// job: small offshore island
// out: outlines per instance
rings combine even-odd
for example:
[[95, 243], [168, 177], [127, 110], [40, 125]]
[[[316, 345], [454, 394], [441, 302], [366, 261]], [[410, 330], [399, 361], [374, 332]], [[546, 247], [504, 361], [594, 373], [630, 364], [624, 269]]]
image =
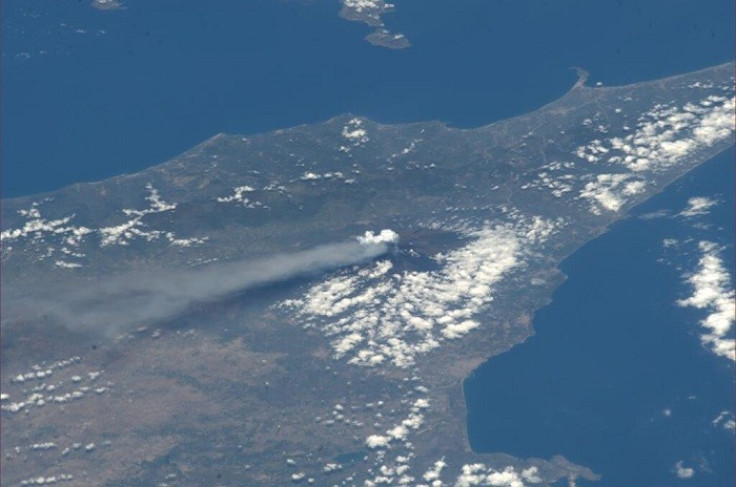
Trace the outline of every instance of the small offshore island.
[[532, 335], [531, 319], [564, 279], [559, 263], [665, 186], [734, 144], [734, 63], [675, 77], [621, 87], [591, 88], [579, 83], [560, 99], [532, 113], [474, 129], [456, 129], [434, 122], [386, 126], [354, 115], [253, 136], [220, 134], [158, 167], [96, 183], [74, 185], [52, 193], [3, 201], [2, 212], [2, 482], [9, 485], [301, 485], [524, 486], [597, 481], [598, 473], [563, 457], [517, 458], [504, 453], [476, 454], [468, 447], [462, 381], [490, 357], [502, 354]]
[[342, 6], [339, 15], [346, 20], [360, 22], [364, 23], [375, 30], [366, 36], [365, 40], [376, 46], [392, 49], [404, 49], [410, 47], [411, 44], [404, 34], [398, 33], [395, 34], [386, 29], [382, 17], [383, 15], [394, 11], [394, 5], [389, 3], [384, 0], [342, 0]]

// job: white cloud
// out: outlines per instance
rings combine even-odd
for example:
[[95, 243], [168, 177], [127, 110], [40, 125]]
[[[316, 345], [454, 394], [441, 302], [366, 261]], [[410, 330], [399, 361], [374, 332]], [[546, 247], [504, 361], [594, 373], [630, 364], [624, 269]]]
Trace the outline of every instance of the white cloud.
[[353, 9], [358, 12], [362, 12], [366, 10], [382, 10], [382, 9], [391, 7], [393, 6], [386, 7], [387, 4], [382, 0], [342, 0], [342, 2], [345, 7]]
[[300, 178], [300, 179], [305, 181], [316, 180], [321, 179], [322, 176], [319, 174], [311, 172], [305, 172]]
[[371, 435], [366, 438], [365, 445], [372, 449], [385, 448], [389, 446], [391, 439], [390, 437], [378, 435]]
[[607, 141], [595, 140], [585, 146], [578, 147], [575, 152], [578, 157], [592, 163], [604, 162], [625, 167], [632, 172], [653, 171], [663, 170], [678, 163], [684, 158], [703, 148], [732, 137], [734, 130], [734, 98], [729, 98], [711, 95], [696, 105], [689, 103], [680, 108], [659, 104], [639, 118], [635, 131], [623, 137], [615, 137]]
[[56, 484], [58, 480], [63, 482], [73, 480], [73, 475], [63, 473], [61, 474], [47, 477], [41, 476], [31, 478], [20, 481], [20, 486], [48, 485]]
[[362, 236], [357, 237], [357, 239], [360, 243], [365, 245], [382, 244], [382, 243], [389, 244], [394, 244], [398, 243], [399, 239], [399, 235], [395, 232], [389, 229], [383, 229], [378, 235], [371, 231], [368, 231]]
[[521, 475], [524, 480], [532, 484], [541, 483], [542, 481], [538, 474], [538, 469], [535, 465], [522, 471]]
[[693, 292], [691, 296], [685, 299], [678, 300], [677, 305], [705, 310], [710, 314], [700, 322], [701, 327], [707, 332], [701, 336], [702, 343], [709, 348], [717, 355], [736, 361], [734, 338], [728, 338], [733, 332], [736, 311], [734, 301], [734, 291], [731, 277], [719, 256], [719, 249], [713, 242], [703, 241], [698, 244], [701, 255], [696, 272], [685, 277], [686, 281], [691, 285]]
[[713, 199], [705, 197], [692, 197], [687, 202], [688, 206], [678, 215], [685, 217], [690, 217], [707, 214], [710, 208], [716, 205], [717, 201]]
[[432, 467], [425, 472], [422, 477], [424, 480], [429, 482], [439, 480], [441, 476], [442, 471], [447, 465], [443, 458], [435, 462]]
[[[698, 151], [733, 137], [734, 129], [734, 98], [710, 95], [698, 104], [687, 103], [681, 108], [658, 104], [639, 118], [635, 131], [624, 136], [604, 140], [596, 139], [586, 145], [578, 147], [574, 152], [577, 157], [589, 163], [597, 164], [602, 163], [629, 171], [625, 173], [597, 175], [595, 181], [587, 183], [578, 196], [596, 203], [590, 208], [593, 213], [600, 214], [602, 210], [617, 212], [628, 200], [627, 196], [635, 195], [643, 192], [646, 186], [645, 173], [665, 170], [677, 164]], [[539, 184], [561, 192], [563, 182], [559, 177], [554, 178], [543, 172], [544, 176]]]
[[39, 207], [51, 199], [46, 199], [32, 203], [30, 208], [18, 210], [18, 214], [25, 218], [22, 227], [5, 230], [0, 233], [0, 240], [3, 244], [2, 249], [3, 256], [12, 251], [12, 247], [7, 242], [18, 240], [27, 240], [34, 245], [45, 247], [37, 257], [39, 261], [56, 255], [59, 250], [64, 254], [64, 259], [54, 262], [56, 266], [62, 268], [74, 268], [81, 265], [70, 260], [86, 257], [83, 253], [76, 250], [84, 241], [88, 235], [95, 232], [95, 230], [82, 226], [70, 224], [76, 215], [71, 215], [51, 220], [43, 217]]
[[487, 467], [481, 463], [475, 464], [463, 465], [461, 475], [456, 479], [455, 487], [487, 486], [510, 487], [524, 487], [524, 483], [521, 476], [513, 467], [509, 466], [502, 470], [497, 470]]
[[68, 225], [75, 215], [72, 215], [54, 220], [48, 220], [42, 217], [38, 208], [38, 203], [33, 203], [31, 209], [27, 210], [20, 210], [18, 213], [27, 218], [23, 226], [24, 227], [6, 230], [0, 233], [0, 241], [14, 240], [27, 237], [30, 237], [35, 240], [41, 240], [47, 235], [55, 235], [62, 236], [69, 240], [68, 244], [73, 245], [78, 244], [85, 236], [94, 230], [81, 226]]
[[628, 174], [600, 174], [596, 176], [595, 181], [587, 183], [579, 195], [580, 198], [586, 199], [592, 202], [591, 212], [595, 214], [601, 214], [601, 208], [613, 212], [618, 212], [623, 205], [628, 201], [628, 197], [642, 193], [645, 189], [645, 182], [639, 178]]
[[724, 429], [734, 431], [732, 430], [736, 430], [736, 422], [734, 418], [734, 412], [725, 410], [721, 412], [712, 422], [713, 427], [721, 427]]
[[414, 403], [412, 409], [412, 411], [417, 411], [423, 409], [425, 409], [429, 407], [429, 401], [425, 398], [418, 398]]
[[445, 337], [451, 339], [457, 338], [461, 337], [465, 335], [475, 328], [479, 327], [480, 323], [476, 321], [472, 320], [466, 320], [460, 323], [448, 323], [445, 327], [441, 329], [441, 334]]
[[142, 221], [145, 216], [151, 214], [167, 212], [176, 209], [177, 205], [165, 202], [160, 196], [158, 192], [151, 184], [146, 184], [149, 194], [145, 199], [149, 202], [149, 207], [143, 210], [127, 209], [123, 209], [122, 213], [127, 216], [131, 216], [131, 219], [116, 226], [104, 227], [98, 230], [101, 237], [101, 246], [118, 245], [124, 246], [129, 244], [129, 242], [137, 238], [142, 238], [148, 241], [152, 241], [164, 237], [170, 240], [175, 238], [172, 232], [165, 232], [158, 230], [149, 230], [143, 229], [147, 226]]
[[[81, 267], [79, 260], [87, 256], [79, 250], [80, 245], [86, 241], [89, 235], [96, 235], [100, 237], [100, 247], [115, 245], [126, 246], [133, 240], [139, 238], [148, 241], [163, 240], [174, 246], [187, 247], [204, 243], [208, 238], [179, 238], [174, 232], [152, 229], [143, 221], [146, 215], [171, 211], [175, 209], [176, 205], [164, 201], [158, 192], [150, 183], [145, 186], [149, 193], [146, 199], [150, 205], [144, 210], [123, 209], [122, 213], [130, 219], [120, 224], [96, 229], [70, 223], [76, 216], [72, 215], [50, 221], [42, 216], [39, 206], [49, 201], [48, 199], [32, 203], [31, 208], [18, 210], [19, 214], [26, 219], [22, 227], [6, 230], [0, 233], [0, 242], [27, 239], [35, 245], [42, 245], [46, 248], [38, 257], [39, 261], [48, 258], [60, 252], [63, 258], [55, 261], [54, 266], [65, 269], [72, 269]], [[12, 248], [5, 244], [2, 250], [5, 255]]]
[[353, 144], [355, 146], [359, 146], [369, 141], [370, 140], [365, 129], [362, 127], [363, 121], [357, 118], [353, 118], [343, 127], [342, 132], [343, 137]]
[[408, 435], [409, 431], [406, 426], [402, 425], [398, 425], [390, 429], [386, 432], [390, 437], [397, 440], [401, 440], [405, 439]]
[[675, 475], [680, 479], [688, 479], [693, 477], [695, 472], [693, 468], [684, 467], [684, 461], [679, 461], [675, 464], [674, 471]]
[[225, 203], [236, 202], [246, 208], [252, 209], [259, 208], [268, 208], [264, 204], [259, 201], [254, 201], [245, 196], [256, 191], [253, 187], [246, 185], [235, 187], [231, 195], [224, 197], [217, 197], [216, 200], [221, 203]]
[[[500, 224], [470, 233], [470, 242], [462, 248], [434, 257], [441, 268], [435, 271], [417, 271], [388, 275], [389, 266], [383, 261], [359, 272], [343, 272], [311, 288], [303, 299], [284, 302], [281, 307], [294, 310], [304, 319], [308, 328], [317, 328], [330, 339], [337, 358], [345, 357], [352, 364], [371, 366], [387, 363], [406, 368], [414, 363], [415, 357], [439, 347], [442, 341], [463, 337], [481, 325], [473, 317], [493, 302], [493, 288], [512, 270], [523, 264], [528, 246], [543, 242], [557, 228], [554, 223], [536, 217], [520, 220], [515, 224]], [[395, 234], [382, 232], [377, 236], [367, 234], [363, 241], [395, 241]]]
[[548, 190], [557, 198], [561, 198], [566, 194], [573, 191], [573, 185], [576, 181], [575, 175], [569, 174], [555, 175], [554, 171], [564, 168], [570, 168], [574, 167], [574, 163], [562, 163], [556, 162], [545, 166], [545, 170], [538, 174], [534, 180], [521, 186], [521, 189], [527, 189], [532, 188], [542, 190]]

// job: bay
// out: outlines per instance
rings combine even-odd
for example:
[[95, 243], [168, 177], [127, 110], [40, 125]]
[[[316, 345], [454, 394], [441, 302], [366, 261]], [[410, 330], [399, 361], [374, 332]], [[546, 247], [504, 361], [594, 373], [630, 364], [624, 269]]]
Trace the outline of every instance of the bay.
[[[694, 271], [700, 254], [687, 249], [697, 249], [696, 241], [709, 240], [725, 247], [721, 253], [726, 269], [733, 269], [734, 195], [734, 149], [717, 156], [635, 210], [632, 217], [614, 225], [611, 231], [586, 245], [562, 263], [568, 280], [556, 290], [551, 304], [538, 312], [532, 324], [537, 334], [505, 354], [490, 359], [464, 383], [469, 413], [468, 428], [470, 443], [475, 451], [504, 452], [523, 457], [548, 457], [559, 453], [602, 474], [601, 487], [627, 485], [666, 486], [678, 481], [674, 471], [677, 462], [695, 470], [693, 479], [700, 485], [731, 486], [734, 476], [734, 433], [711, 423], [723, 411], [734, 411], [734, 362], [715, 355], [701, 345], [698, 321], [706, 316], [706, 311], [679, 308], [674, 301], [689, 296], [692, 291], [683, 281], [683, 273]], [[721, 203], [695, 226], [677, 216], [691, 196], [711, 196]], [[681, 251], [665, 251], [663, 239], [678, 239]]]
[[409, 0], [397, 3], [396, 12], [384, 17], [390, 28], [407, 35], [414, 46], [398, 51], [375, 47], [362, 40], [369, 27], [338, 18], [339, 1], [287, 2], [222, 0], [214, 4], [194, 1], [124, 1], [125, 10], [98, 11], [85, 2], [60, 2], [49, 0], [11, 0], [2, 4], [2, 120], [3, 198], [53, 190], [77, 182], [103, 179], [159, 164], [219, 132], [254, 133], [327, 119], [347, 111], [387, 123], [437, 119], [456, 126], [477, 126], [531, 111], [563, 95], [577, 79], [569, 66], [580, 66], [592, 72], [591, 83], [620, 84], [667, 76], [734, 59], [733, 6], [721, 0], [655, 0], [588, 2], [577, 0], [544, 1], [468, 0], [462, 2]]

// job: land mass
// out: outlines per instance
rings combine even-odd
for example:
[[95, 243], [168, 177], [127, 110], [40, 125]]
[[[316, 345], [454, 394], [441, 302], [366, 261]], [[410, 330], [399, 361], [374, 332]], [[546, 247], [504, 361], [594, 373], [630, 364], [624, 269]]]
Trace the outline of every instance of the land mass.
[[532, 113], [474, 129], [454, 129], [437, 122], [385, 125], [352, 115], [254, 136], [220, 134], [158, 167], [96, 183], [78, 184], [53, 193], [2, 201], [2, 430], [3, 484], [24, 485], [353, 485], [549, 485], [561, 480], [596, 479], [595, 471], [559, 456], [545, 459], [474, 453], [468, 445], [462, 381], [482, 363], [532, 336], [532, 317], [564, 279], [558, 263], [632, 209], [693, 168], [734, 144], [734, 64], [730, 63], [675, 77], [620, 87], [592, 88], [580, 83], [560, 99]]

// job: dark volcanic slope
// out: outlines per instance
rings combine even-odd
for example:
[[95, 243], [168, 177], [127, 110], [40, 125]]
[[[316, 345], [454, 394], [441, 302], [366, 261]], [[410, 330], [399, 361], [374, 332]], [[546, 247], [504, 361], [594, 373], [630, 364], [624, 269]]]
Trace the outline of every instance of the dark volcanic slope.
[[[595, 479], [595, 474], [560, 457], [547, 460], [473, 454], [466, 444], [461, 382], [478, 364], [528, 338], [532, 313], [545, 303], [562, 277], [556, 266], [565, 257], [675, 179], [734, 143], [734, 65], [728, 64], [673, 78], [616, 88], [576, 87], [561, 99], [531, 114], [472, 130], [452, 129], [438, 123], [383, 125], [349, 114], [318, 124], [247, 137], [221, 134], [168, 162], [145, 171], [38, 196], [2, 202], [2, 482], [6, 485], [60, 483], [71, 485], [381, 485], [544, 485], [565, 477]], [[389, 232], [357, 241], [354, 237], [386, 228], [400, 235], [398, 246]]]

